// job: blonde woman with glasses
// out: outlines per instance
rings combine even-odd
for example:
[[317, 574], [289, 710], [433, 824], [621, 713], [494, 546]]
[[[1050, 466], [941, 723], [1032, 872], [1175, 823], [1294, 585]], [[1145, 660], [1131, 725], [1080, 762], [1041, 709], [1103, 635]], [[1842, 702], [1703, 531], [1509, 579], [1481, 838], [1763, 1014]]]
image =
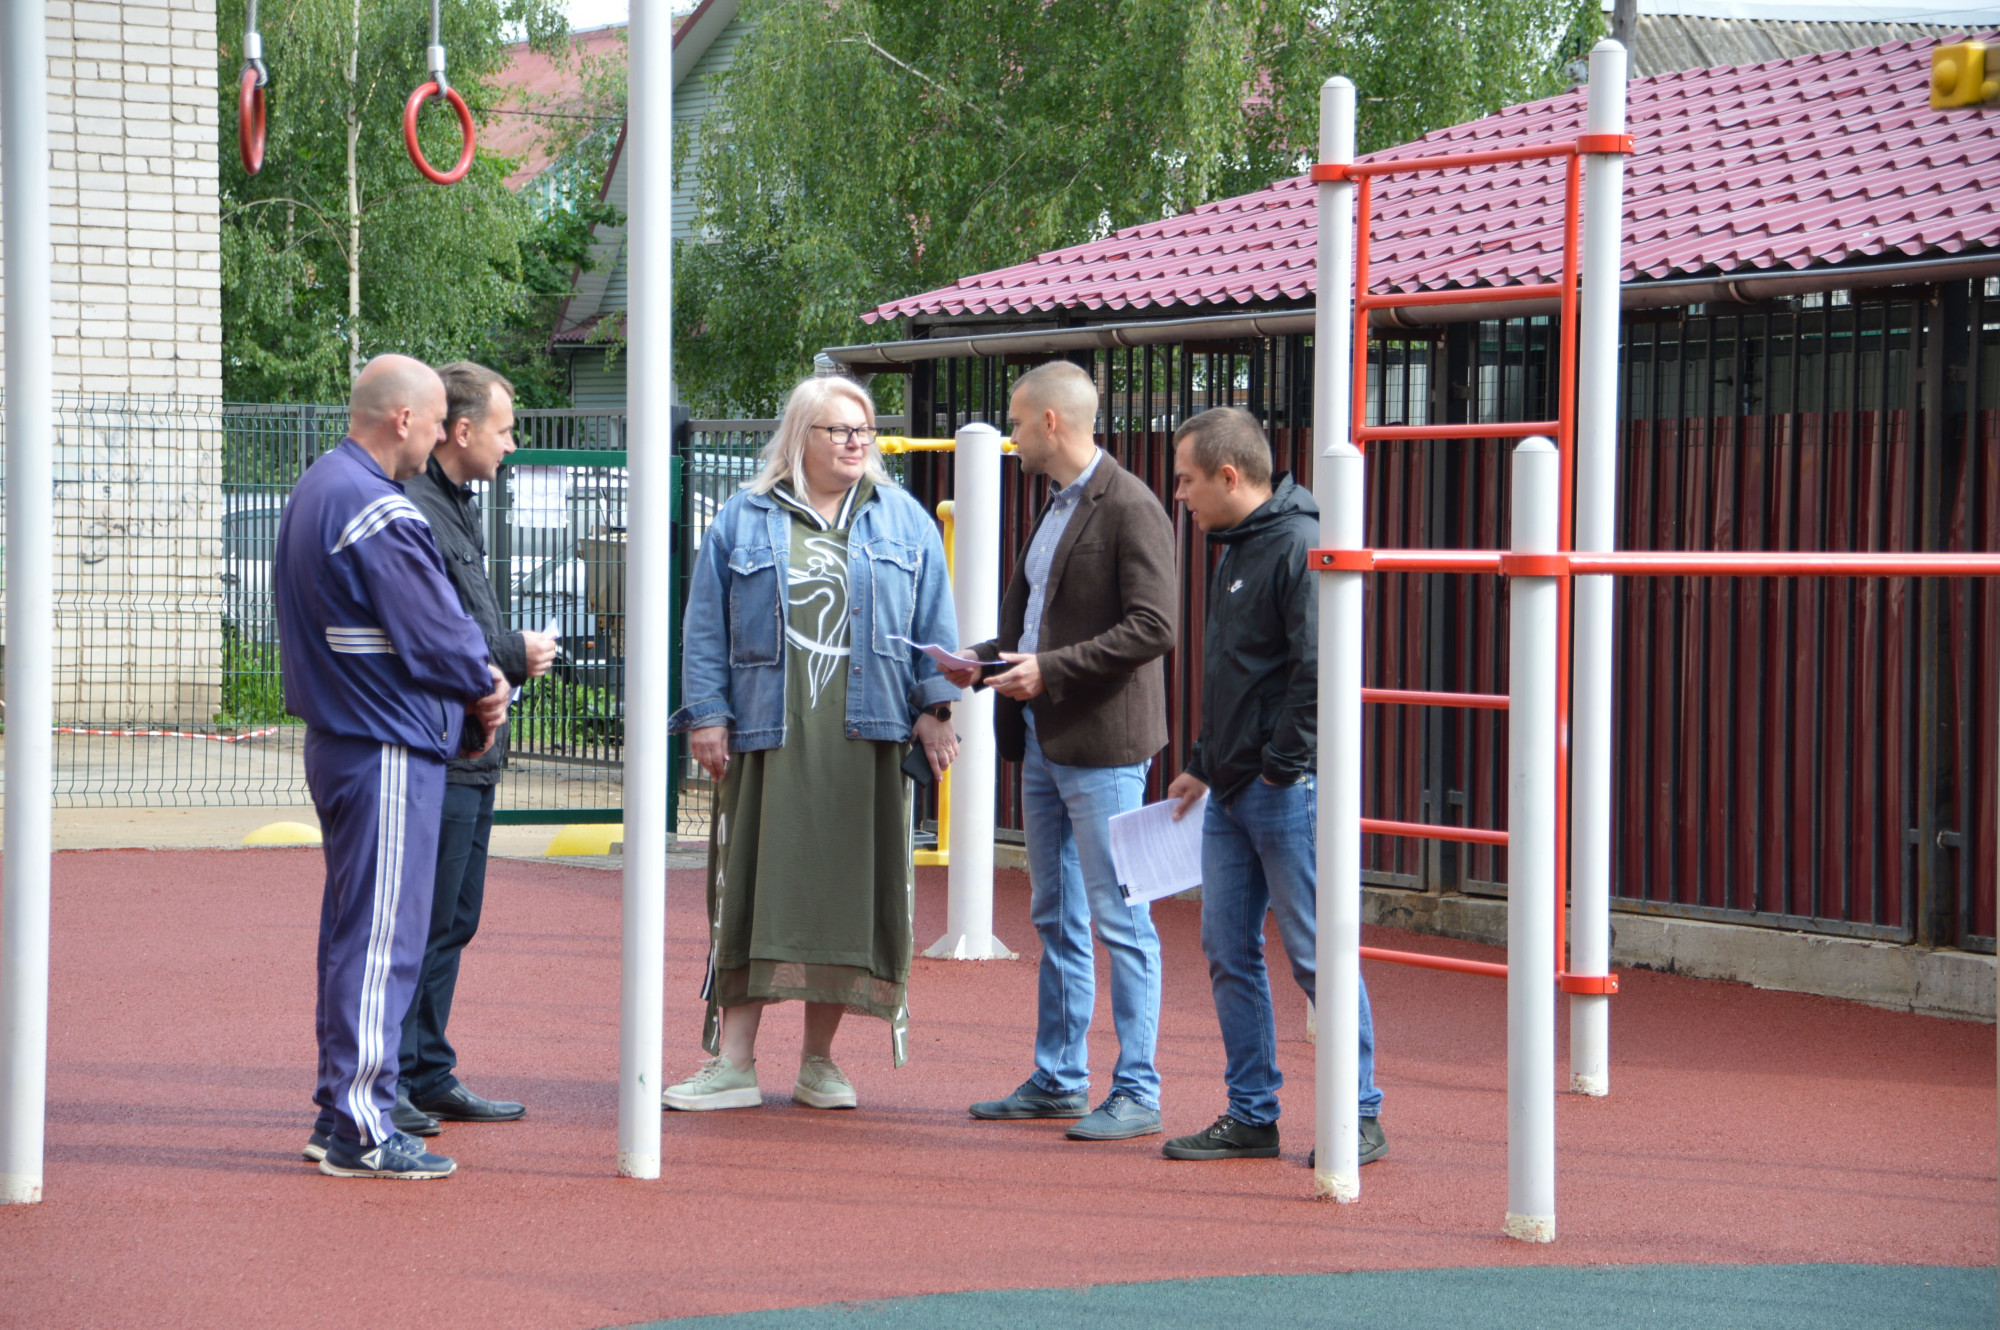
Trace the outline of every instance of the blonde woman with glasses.
[[856, 1091], [832, 1058], [832, 1041], [846, 1011], [887, 1021], [895, 1066], [905, 1062], [913, 899], [910, 789], [901, 765], [914, 742], [940, 776], [957, 754], [949, 707], [960, 691], [923, 655], [897, 639], [952, 644], [958, 640], [944, 553], [936, 526], [917, 501], [890, 480], [875, 442], [873, 402], [850, 378], [808, 378], [794, 389], [755, 479], [723, 506], [702, 541], [689, 592], [683, 635], [683, 705], [671, 727], [688, 733], [690, 753], [717, 783], [708, 862], [709, 951], [703, 1048], [712, 1056], [692, 1077], [664, 1091], [666, 1108], [695, 1111], [760, 1105], [754, 1048], [764, 1007], [790, 999], [805, 1002], [803, 1058], [791, 1098], [814, 1109], [854, 1108]]

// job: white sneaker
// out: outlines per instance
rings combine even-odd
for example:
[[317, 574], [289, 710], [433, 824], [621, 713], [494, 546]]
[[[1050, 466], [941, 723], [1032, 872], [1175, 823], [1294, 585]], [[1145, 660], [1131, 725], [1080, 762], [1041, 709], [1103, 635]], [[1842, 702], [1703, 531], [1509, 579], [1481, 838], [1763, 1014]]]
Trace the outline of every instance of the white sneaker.
[[718, 1056], [707, 1061], [693, 1077], [667, 1088], [662, 1095], [663, 1107], [683, 1111], [703, 1111], [761, 1106], [761, 1094], [757, 1084], [754, 1058], [748, 1067], [738, 1069], [725, 1058]]
[[854, 1088], [836, 1064], [830, 1059], [810, 1054], [802, 1059], [797, 1081], [792, 1091], [793, 1101], [806, 1106], [821, 1109], [854, 1109], [858, 1102]]

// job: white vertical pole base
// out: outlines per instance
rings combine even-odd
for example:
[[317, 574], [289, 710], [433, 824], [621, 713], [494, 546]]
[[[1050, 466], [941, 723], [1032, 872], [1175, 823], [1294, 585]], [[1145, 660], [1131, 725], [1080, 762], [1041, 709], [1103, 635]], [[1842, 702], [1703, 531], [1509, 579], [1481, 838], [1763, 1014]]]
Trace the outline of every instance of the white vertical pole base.
[[1315, 1199], [1330, 1200], [1343, 1204], [1359, 1202], [1360, 1196], [1360, 1181], [1358, 1168], [1350, 1172], [1339, 1172], [1315, 1169], [1313, 1182]]
[[963, 932], [954, 934], [949, 932], [922, 953], [928, 958], [958, 960], [1018, 960], [1018, 955], [992, 935]]
[[617, 1158], [617, 1169], [619, 1176], [641, 1180], [657, 1180], [661, 1175], [661, 1155], [657, 1153], [644, 1153], [620, 1149]]
[[1570, 999], [1571, 1061], [1570, 1093], [1605, 1098], [1609, 1093], [1608, 1042], [1609, 996], [1597, 994], [1571, 994]]
[[1315, 1003], [1309, 999], [1307, 1009], [1305, 1027], [1305, 1038], [1308, 1043], [1316, 1043], [1317, 1030], [1316, 1011]]
[[1504, 1236], [1523, 1242], [1536, 1243], [1549, 1243], [1555, 1240], [1555, 1216], [1525, 1215], [1510, 1212], [1506, 1215], [1502, 1231]]
[[0, 1174], [0, 1204], [39, 1204], [43, 1198], [42, 1178], [38, 1175]]

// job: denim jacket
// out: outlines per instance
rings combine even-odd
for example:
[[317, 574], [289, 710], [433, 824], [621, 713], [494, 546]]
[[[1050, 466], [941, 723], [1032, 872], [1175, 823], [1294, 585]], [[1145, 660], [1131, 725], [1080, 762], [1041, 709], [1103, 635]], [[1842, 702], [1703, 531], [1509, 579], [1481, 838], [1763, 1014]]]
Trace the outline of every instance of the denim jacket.
[[[770, 496], [745, 490], [725, 502], [703, 539], [690, 583], [683, 630], [682, 706], [670, 721], [671, 732], [727, 724], [732, 751], [780, 748], [785, 740], [786, 605], [792, 520]], [[936, 526], [915, 499], [894, 485], [877, 484], [872, 498], [856, 513], [848, 535], [848, 591], [852, 630], [845, 724], [848, 738], [905, 742], [920, 712], [960, 694], [929, 658], [889, 639], [892, 634], [918, 642], [957, 646], [957, 628], [944, 552]]]

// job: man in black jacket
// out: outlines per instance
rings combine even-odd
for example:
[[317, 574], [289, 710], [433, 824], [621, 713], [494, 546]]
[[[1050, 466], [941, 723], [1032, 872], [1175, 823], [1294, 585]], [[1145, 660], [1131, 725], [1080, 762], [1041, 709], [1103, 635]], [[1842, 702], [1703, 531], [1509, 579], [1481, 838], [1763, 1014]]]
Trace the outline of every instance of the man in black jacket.
[[[1270, 446], [1254, 417], [1237, 408], [1214, 408], [1191, 418], [1176, 432], [1175, 494], [1212, 543], [1221, 547], [1206, 597], [1201, 729], [1186, 767], [1168, 787], [1179, 818], [1208, 796], [1203, 825], [1203, 943], [1226, 1054], [1227, 1112], [1202, 1132], [1166, 1141], [1162, 1153], [1173, 1159], [1273, 1158], [1279, 1155], [1276, 1036], [1264, 946], [1264, 915], [1273, 910], [1295, 979], [1311, 1001], [1315, 994], [1316, 842], [1317, 580], [1307, 568], [1307, 551], [1317, 542], [1319, 510], [1310, 495], [1285, 474], [1272, 479]], [[1360, 994], [1360, 1163], [1374, 1162], [1388, 1151], [1379, 1122], [1381, 1095], [1373, 1083], [1374, 1037], [1366, 984]]]
[[[402, 1030], [400, 1098], [392, 1115], [399, 1130], [415, 1135], [435, 1135], [444, 1121], [510, 1121], [526, 1113], [523, 1104], [484, 1099], [463, 1085], [454, 1074], [456, 1054], [445, 1035], [462, 953], [478, 929], [496, 788], [505, 764], [508, 733], [503, 723], [485, 754], [449, 761], [431, 917], [422, 972]], [[556, 653], [556, 640], [547, 634], [505, 630], [487, 572], [485, 543], [472, 481], [494, 482], [503, 459], [513, 451], [513, 385], [497, 373], [467, 361], [439, 368], [447, 392], [444, 438], [432, 452], [424, 472], [406, 482], [406, 494], [424, 515], [461, 604], [483, 632], [492, 664], [516, 687], [548, 670]]]

